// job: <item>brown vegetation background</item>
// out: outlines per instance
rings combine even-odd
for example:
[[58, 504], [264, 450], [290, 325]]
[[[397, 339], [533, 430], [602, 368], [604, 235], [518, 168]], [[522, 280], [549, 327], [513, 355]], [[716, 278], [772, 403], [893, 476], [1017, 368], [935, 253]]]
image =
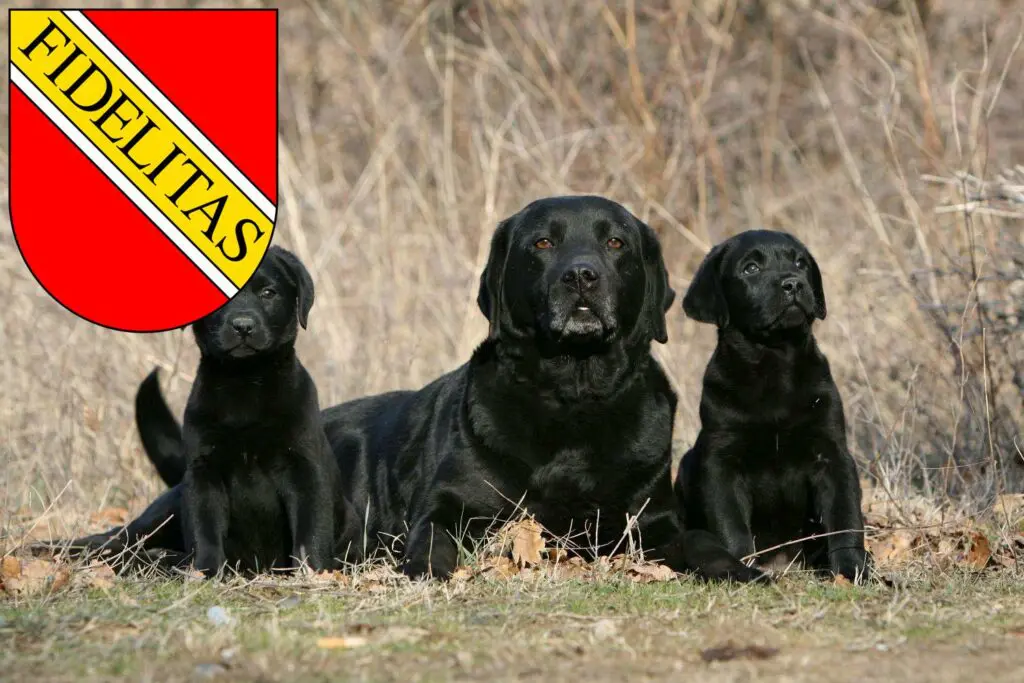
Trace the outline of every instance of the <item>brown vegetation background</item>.
[[[567, 193], [599, 193], [621, 202], [653, 226], [664, 240], [673, 286], [682, 294], [707, 246], [751, 226], [790, 230], [811, 246], [824, 272], [829, 316], [816, 330], [844, 396], [852, 448], [867, 477], [897, 499], [915, 490], [942, 500], [982, 507], [1023, 479], [1024, 303], [1024, 49], [1024, 13], [1014, 0], [567, 0], [331, 1], [280, 3], [280, 156], [277, 243], [295, 250], [313, 272], [318, 297], [299, 349], [327, 405], [368, 393], [419, 386], [463, 362], [486, 331], [474, 291], [494, 225], [535, 197]], [[77, 319], [45, 295], [20, 259], [4, 209], [0, 239], [0, 520], [41, 514], [56, 534], [110, 504], [137, 507], [162, 489], [139, 449], [133, 421], [133, 393], [144, 375], [159, 365], [173, 407], [182, 408], [197, 357], [188, 331], [136, 336], [103, 330]], [[670, 313], [670, 342], [654, 349], [678, 388], [677, 458], [696, 437], [701, 374], [715, 342], [714, 329], [687, 320], [678, 306]], [[0, 176], [6, 189], [7, 146], [0, 140]], [[173, 3], [122, 2], [119, 6], [177, 6]]]

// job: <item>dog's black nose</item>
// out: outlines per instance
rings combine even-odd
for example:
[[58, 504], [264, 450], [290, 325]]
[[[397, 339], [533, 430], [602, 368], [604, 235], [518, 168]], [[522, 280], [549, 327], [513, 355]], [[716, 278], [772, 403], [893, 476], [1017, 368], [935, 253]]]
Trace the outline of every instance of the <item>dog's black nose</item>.
[[234, 330], [240, 335], [244, 337], [252, 333], [255, 326], [255, 321], [253, 317], [244, 315], [242, 316], [237, 316], [231, 320], [231, 324]]
[[804, 283], [800, 278], [794, 277], [790, 277], [782, 280], [781, 285], [782, 289], [788, 294], [794, 295], [798, 292], [803, 289]]
[[582, 290], [593, 286], [599, 279], [599, 275], [594, 267], [585, 263], [579, 263], [571, 266], [564, 272], [561, 279], [563, 283], [576, 286]]

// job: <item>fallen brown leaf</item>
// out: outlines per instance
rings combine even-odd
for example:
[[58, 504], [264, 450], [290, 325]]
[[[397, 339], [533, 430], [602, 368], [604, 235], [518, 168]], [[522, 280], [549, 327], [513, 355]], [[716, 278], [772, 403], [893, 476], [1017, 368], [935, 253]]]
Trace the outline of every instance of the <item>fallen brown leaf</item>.
[[6, 579], [9, 578], [19, 578], [21, 574], [21, 563], [17, 558], [8, 556], [3, 558], [0, 564], [0, 578]]
[[466, 581], [472, 578], [474, 574], [473, 570], [466, 566], [458, 566], [453, 572], [450, 578], [451, 582], [457, 582]]
[[97, 563], [82, 571], [80, 574], [75, 577], [76, 583], [80, 582], [84, 586], [88, 588], [107, 590], [113, 587], [115, 576], [114, 570], [108, 565], [104, 563]]
[[348, 585], [350, 582], [350, 576], [338, 570], [325, 570], [327, 571], [315, 572], [309, 577], [313, 583], [322, 584], [331, 584]]
[[778, 654], [779, 650], [775, 648], [757, 645], [739, 646], [730, 641], [722, 645], [702, 650], [700, 654], [703, 662], [730, 661], [737, 659], [751, 659], [762, 660], [772, 658]]
[[840, 587], [848, 587], [853, 585], [849, 579], [844, 576], [840, 574], [835, 574], [833, 581], [833, 585]]
[[510, 532], [512, 539], [512, 560], [521, 567], [527, 565], [535, 565], [541, 562], [541, 553], [544, 549], [544, 541], [541, 533], [543, 528], [535, 520], [528, 518], [511, 524]]
[[518, 574], [517, 566], [507, 557], [500, 556], [486, 559], [484, 562], [480, 573], [486, 576], [493, 578], [507, 579]]
[[591, 566], [581, 558], [577, 556], [573, 556], [566, 560], [551, 564], [547, 567], [550, 577], [558, 580], [581, 579], [588, 577], [591, 573]]
[[[69, 582], [71, 575], [68, 569], [50, 561], [36, 559], [20, 562], [15, 558], [8, 558], [14, 560], [14, 562], [5, 561], [3, 566], [4, 574], [4, 590], [8, 593], [13, 595], [24, 596], [47, 592], [54, 592], [61, 589]], [[14, 567], [15, 561], [19, 564], [16, 571]]]
[[336, 637], [323, 637], [318, 639], [316, 644], [318, 648], [331, 650], [336, 649], [351, 649], [364, 646], [368, 643], [368, 639], [361, 636], [340, 636]]
[[913, 549], [919, 544], [921, 537], [919, 533], [908, 529], [900, 529], [893, 531], [871, 536], [866, 541], [867, 548], [879, 564], [894, 564], [910, 559]]
[[648, 563], [642, 564], [634, 564], [627, 570], [627, 574], [632, 581], [639, 583], [644, 583], [670, 581], [676, 577], [676, 572], [664, 564]]
[[970, 547], [963, 562], [969, 567], [976, 570], [982, 570], [986, 568], [992, 556], [991, 546], [987, 537], [981, 532], [975, 531], [970, 538]]

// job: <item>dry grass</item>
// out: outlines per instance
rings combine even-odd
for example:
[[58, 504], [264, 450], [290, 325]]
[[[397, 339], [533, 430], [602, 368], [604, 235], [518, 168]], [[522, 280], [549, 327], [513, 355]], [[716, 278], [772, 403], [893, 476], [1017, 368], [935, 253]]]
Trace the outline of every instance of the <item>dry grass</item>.
[[[924, 500], [938, 518], [987, 520], [997, 494], [1021, 490], [1024, 417], [1024, 196], [1024, 138], [1020, 134], [1020, 104], [1024, 97], [1024, 17], [1014, 3], [997, 0], [817, 0], [425, 1], [290, 2], [281, 13], [280, 195], [277, 240], [309, 263], [319, 289], [309, 329], [299, 346], [327, 404], [371, 392], [420, 385], [465, 360], [486, 329], [474, 299], [490, 233], [497, 221], [537, 196], [580, 192], [604, 194], [623, 203], [654, 226], [664, 241], [674, 286], [682, 292], [707, 246], [753, 224], [792, 231], [812, 247], [824, 271], [830, 316], [817, 330], [845, 399], [852, 447], [867, 477], [888, 501]], [[76, 320], [45, 295], [22, 264], [7, 224], [0, 228], [0, 272], [8, 304], [1, 314], [0, 531], [8, 548], [31, 536], [63, 535], [100, 525], [89, 516], [112, 507], [137, 508], [161, 489], [138, 450], [130, 402], [137, 384], [154, 365], [161, 366], [173, 406], [182, 406], [197, 355], [186, 332], [139, 336], [109, 332]], [[715, 340], [713, 329], [690, 322], [677, 309], [670, 317], [670, 343], [655, 350], [680, 392], [677, 437], [680, 454], [696, 435], [701, 374]], [[683, 625], [703, 601], [730, 602], [737, 593], [686, 587], [672, 619]], [[19, 638], [37, 621], [42, 644], [62, 603], [46, 601], [19, 617]], [[601, 592], [601, 585], [527, 592], [541, 602]], [[448, 619], [466, 619], [444, 588], [419, 588], [425, 605], [444, 595]], [[184, 648], [208, 646], [199, 627], [167, 637]], [[642, 646], [627, 638], [627, 651], [642, 661], [663, 643], [660, 635]], [[767, 624], [751, 613], [745, 597], [726, 610], [736, 619]], [[254, 630], [263, 637], [288, 630], [274, 616]], [[79, 614], [122, 598], [104, 596], [69, 608]], [[768, 612], [783, 619], [785, 602], [806, 597], [769, 599]], [[243, 590], [249, 605], [277, 615], [276, 608]], [[192, 588], [165, 588], [168, 603], [192, 594]], [[523, 624], [537, 619], [538, 608], [520, 613]], [[6, 173], [6, 145], [0, 142], [0, 174]], [[904, 599], [878, 595], [869, 605]], [[347, 597], [330, 609], [351, 610]], [[402, 597], [380, 613], [395, 614]], [[941, 599], [938, 587], [921, 600]]]
[[966, 573], [961, 570], [905, 572], [903, 586], [892, 591], [878, 584], [863, 588], [832, 586], [797, 572], [770, 587], [703, 585], [684, 580], [638, 582], [625, 573], [607, 569], [601, 576], [565, 580], [540, 571], [506, 576], [487, 574], [446, 584], [411, 582], [387, 568], [364, 567], [337, 577], [233, 579], [222, 583], [152, 577], [127, 577], [108, 582], [88, 578], [76, 586], [0, 604], [0, 633], [8, 645], [0, 651], [0, 667], [13, 680], [296, 680], [432, 681], [437, 680], [561, 680], [583, 676], [590, 680], [824, 680], [1017, 681], [1024, 672], [1018, 650], [1024, 626], [1019, 573]]

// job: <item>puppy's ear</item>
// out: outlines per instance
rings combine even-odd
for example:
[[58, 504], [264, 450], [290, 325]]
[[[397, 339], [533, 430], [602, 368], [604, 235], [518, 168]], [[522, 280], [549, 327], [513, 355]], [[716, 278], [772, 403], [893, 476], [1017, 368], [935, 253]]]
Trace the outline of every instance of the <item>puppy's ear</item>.
[[706, 256], [700, 265], [683, 299], [683, 308], [687, 316], [699, 322], [711, 323], [724, 328], [729, 325], [729, 312], [721, 280], [721, 268], [727, 242], [723, 242], [712, 249]]
[[815, 303], [813, 312], [815, 317], [821, 320], [825, 319], [827, 313], [825, 296], [823, 286], [823, 281], [819, 267], [813, 256], [807, 250], [807, 255], [809, 263], [809, 279]]
[[642, 250], [645, 272], [645, 294], [642, 317], [642, 324], [646, 324], [652, 339], [664, 344], [668, 341], [666, 314], [674, 302], [676, 293], [669, 285], [668, 273], [663, 258], [660, 242], [655, 232], [644, 222], [636, 219], [642, 238]]
[[502, 221], [498, 226], [491, 240], [490, 251], [487, 263], [481, 275], [477, 300], [478, 305], [482, 313], [489, 320], [489, 329], [488, 338], [492, 340], [498, 339], [500, 333], [501, 319], [504, 314], [502, 303], [502, 294], [505, 266], [508, 255], [511, 230], [518, 216], [513, 216]]
[[298, 322], [304, 330], [307, 326], [309, 313], [313, 305], [315, 294], [314, 283], [309, 273], [303, 264], [294, 254], [280, 247], [271, 247], [273, 255], [278, 258], [291, 285], [297, 289], [297, 312]]

